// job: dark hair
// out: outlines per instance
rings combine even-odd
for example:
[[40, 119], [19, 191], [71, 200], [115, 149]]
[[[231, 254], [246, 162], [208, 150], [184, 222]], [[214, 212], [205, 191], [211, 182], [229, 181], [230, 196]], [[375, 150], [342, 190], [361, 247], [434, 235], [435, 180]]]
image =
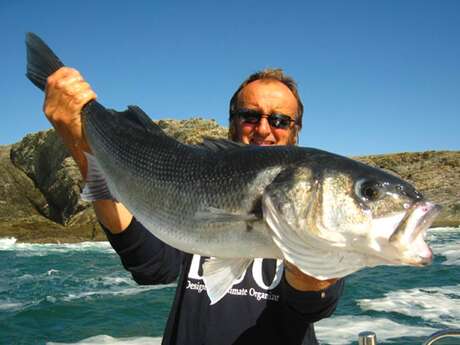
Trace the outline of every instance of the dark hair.
[[259, 80], [273, 80], [281, 82], [288, 87], [293, 94], [297, 101], [298, 107], [298, 112], [296, 115], [295, 122], [297, 129], [295, 132], [296, 136], [302, 127], [303, 105], [298, 92], [297, 85], [293, 78], [286, 75], [282, 69], [278, 68], [268, 68], [252, 74], [245, 80], [243, 82], [235, 92], [230, 100], [229, 109], [229, 138], [236, 141], [235, 134], [235, 126], [233, 122], [237, 107], [238, 98], [241, 90], [251, 82]]

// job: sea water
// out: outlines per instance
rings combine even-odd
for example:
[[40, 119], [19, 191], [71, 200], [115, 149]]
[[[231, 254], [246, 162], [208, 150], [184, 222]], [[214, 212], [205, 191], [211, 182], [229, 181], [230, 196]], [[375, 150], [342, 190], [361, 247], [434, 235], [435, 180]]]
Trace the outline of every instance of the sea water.
[[[18, 244], [14, 238], [0, 239], [0, 344], [150, 344], [159, 344], [173, 297], [175, 285], [149, 286], [138, 286], [123, 269], [119, 259], [107, 242], [89, 242], [77, 244]], [[378, 344], [418, 345], [433, 332], [446, 328], [460, 328], [460, 228], [438, 228], [429, 230], [428, 239], [435, 254], [434, 264], [425, 268], [402, 267], [380, 267], [362, 270], [348, 277], [344, 294], [333, 316], [316, 324], [316, 332], [321, 344], [357, 344], [357, 335], [362, 331], [374, 331], [377, 335]]]

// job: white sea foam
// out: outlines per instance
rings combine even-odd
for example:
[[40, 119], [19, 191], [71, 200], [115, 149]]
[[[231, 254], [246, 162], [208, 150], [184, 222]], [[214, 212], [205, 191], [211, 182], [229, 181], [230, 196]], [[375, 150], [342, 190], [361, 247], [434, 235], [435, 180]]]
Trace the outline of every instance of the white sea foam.
[[110, 336], [106, 335], [99, 335], [93, 337], [87, 338], [80, 341], [75, 342], [71, 343], [51, 342], [47, 342], [46, 345], [72, 345], [76, 344], [81, 345], [160, 345], [162, 338], [158, 337], [140, 337], [118, 338], [114, 338]]
[[104, 285], [120, 285], [127, 284], [132, 285], [133, 283], [133, 279], [130, 277], [126, 276], [120, 277], [122, 276], [116, 276], [112, 277], [110, 276], [106, 276], [101, 278]]
[[140, 286], [133, 282], [129, 287], [116, 287], [97, 290], [77, 292], [64, 294], [46, 295], [45, 297], [34, 300], [22, 301], [4, 300], [0, 300], [0, 311], [7, 311], [11, 312], [18, 311], [22, 311], [34, 306], [38, 305], [44, 302], [53, 304], [65, 302], [72, 302], [78, 300], [89, 300], [100, 297], [117, 296], [130, 296], [153, 290], [158, 290], [166, 288], [176, 287], [176, 284], [153, 285], [149, 286]]
[[14, 302], [8, 301], [4, 301], [0, 300], [0, 311], [13, 311], [22, 309], [24, 307], [24, 303]]
[[460, 231], [460, 227], [433, 227], [428, 230], [431, 232], [433, 231], [436, 232], [455, 231]]
[[67, 243], [63, 244], [45, 243], [18, 243], [16, 239], [12, 237], [8, 238], [0, 238], [0, 251], [12, 251], [25, 252], [29, 255], [46, 255], [49, 253], [61, 253], [71, 251], [88, 251], [109, 252], [114, 253], [108, 241], [93, 242]]
[[16, 243], [16, 238], [12, 237], [8, 237], [6, 238], [0, 238], [0, 250], [11, 250], [10, 248], [14, 247]]
[[55, 303], [57, 302], [57, 298], [53, 296], [47, 296], [46, 295], [45, 300], [50, 303]]
[[430, 322], [435, 322], [443, 325], [446, 327], [458, 327], [458, 320], [460, 320], [460, 285], [449, 286], [426, 288], [417, 288], [406, 290], [393, 291], [386, 294], [384, 297], [376, 299], [363, 299], [357, 301], [359, 306], [365, 310], [371, 310], [387, 312], [395, 312], [412, 317], [419, 317]]
[[124, 274], [126, 275], [120, 276], [106, 276], [91, 278], [86, 280], [84, 284], [91, 286], [106, 286], [110, 287], [115, 286], [139, 286], [138, 284], [134, 282], [131, 276]]
[[134, 286], [125, 288], [113, 289], [104, 289], [91, 291], [87, 291], [76, 293], [71, 293], [59, 299], [67, 302], [80, 299], [86, 299], [101, 296], [127, 296], [134, 295], [148, 291], [153, 290], [157, 290], [172, 287], [176, 287], [176, 284], [167, 284], [163, 285], [156, 285]]
[[19, 282], [24, 283], [26, 281], [31, 281], [35, 279], [34, 275], [27, 273], [26, 274], [19, 276], [16, 278]]
[[[39, 304], [40, 304], [41, 300], [33, 300], [23, 301], [12, 299], [7, 298], [6, 300], [0, 300], [0, 313], [1, 311], [10, 312], [18, 312], [26, 310]], [[0, 330], [0, 334], [1, 336], [1, 332]]]
[[446, 260], [442, 262], [442, 265], [451, 265], [456, 266], [460, 265], [460, 228], [455, 228], [451, 227], [449, 228], [432, 228], [428, 233], [428, 240], [430, 243], [434, 253], [437, 256], [441, 256], [446, 258]]
[[397, 323], [388, 319], [380, 318], [376, 318], [368, 316], [338, 316], [324, 319], [315, 324], [315, 329], [317, 337], [321, 344], [338, 345], [347, 345], [357, 341], [359, 333], [365, 331], [371, 331], [376, 333], [378, 343], [382, 343], [391, 339], [403, 337], [426, 337], [438, 330], [437, 329], [426, 327], [418, 327]]
[[[43, 272], [37, 272], [34, 274], [27, 273], [13, 278], [16, 283], [23, 284], [30, 282], [39, 283], [52, 280], [55, 278], [56, 279], [64, 280], [71, 276], [71, 274], [64, 273], [64, 274], [59, 270], [58, 270], [51, 268], [47, 271]], [[60, 275], [65, 277], [56, 278], [58, 277], [56, 276], [61, 276]]]
[[455, 237], [459, 238], [460, 232], [460, 227], [440, 227], [436, 228], [430, 228], [427, 233], [428, 239], [429, 240], [437, 240], [442, 239], [448, 237]]
[[432, 248], [434, 252], [437, 256], [442, 256], [446, 258], [446, 260], [442, 263], [443, 265], [456, 266], [460, 265], [460, 244], [459, 242], [455, 242], [444, 244], [437, 244], [432, 246]]

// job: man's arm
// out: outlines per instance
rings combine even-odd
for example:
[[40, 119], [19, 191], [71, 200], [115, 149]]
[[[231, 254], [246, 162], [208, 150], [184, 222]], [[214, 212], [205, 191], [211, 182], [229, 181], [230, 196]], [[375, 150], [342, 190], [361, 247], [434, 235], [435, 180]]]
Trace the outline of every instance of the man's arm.
[[[344, 287], [345, 279], [333, 279], [326, 281], [321, 281], [303, 274], [301, 280], [293, 284], [289, 282], [287, 278], [289, 273], [285, 269], [285, 282], [283, 285], [283, 297], [287, 315], [290, 315], [290, 319], [310, 323], [318, 321], [331, 315], [335, 310]], [[295, 270], [299, 269], [293, 266]]]
[[[48, 78], [45, 93], [45, 100], [43, 109], [48, 119], [56, 130], [78, 166], [84, 180], [87, 174], [87, 162], [84, 152], [90, 152], [89, 146], [86, 140], [82, 126], [80, 113], [85, 104], [96, 98], [96, 95], [89, 85], [83, 78], [79, 72], [72, 68], [64, 67], [54, 73]], [[119, 233], [125, 230], [131, 222], [133, 216], [121, 203], [110, 200], [98, 200], [93, 203], [97, 218], [105, 227], [109, 231], [114, 234]]]
[[[140, 284], [147, 284], [168, 283], [175, 280], [179, 272], [183, 257], [183, 253], [165, 244], [153, 235], [133, 218], [132, 214], [121, 203], [110, 200], [98, 200], [93, 203], [96, 215], [104, 230], [112, 246], [119, 255], [125, 268], [132, 273], [134, 279]], [[45, 92], [46, 96], [43, 109], [48, 119], [56, 130], [73, 157], [79, 168], [83, 178], [86, 179], [87, 171], [87, 162], [84, 152], [90, 152], [90, 148], [85, 138], [81, 120], [81, 111], [88, 102], [95, 99], [96, 95], [90, 86], [76, 70], [64, 66], [48, 78]]]
[[285, 260], [284, 264], [285, 268], [285, 277], [290, 286], [299, 291], [321, 291], [327, 289], [339, 280], [335, 278], [326, 280], [319, 280], [307, 275], [302, 272], [295, 266]]
[[165, 284], [175, 281], [179, 274], [185, 254], [177, 249], [166, 244], [158, 239], [133, 217], [131, 222], [126, 229], [119, 233], [115, 234], [111, 233], [103, 224], [102, 226], [110, 243], [119, 256], [125, 269], [131, 272], [133, 279], [140, 285]]

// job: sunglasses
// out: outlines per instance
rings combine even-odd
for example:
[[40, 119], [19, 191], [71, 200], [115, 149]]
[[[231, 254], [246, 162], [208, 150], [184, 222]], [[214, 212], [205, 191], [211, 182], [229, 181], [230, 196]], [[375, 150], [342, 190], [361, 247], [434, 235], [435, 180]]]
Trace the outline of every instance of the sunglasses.
[[235, 113], [244, 123], [255, 124], [259, 123], [262, 117], [266, 117], [268, 122], [271, 127], [278, 129], [289, 129], [291, 122], [296, 122], [290, 116], [283, 114], [275, 114], [267, 115], [255, 110], [243, 109], [241, 110], [237, 110]]

